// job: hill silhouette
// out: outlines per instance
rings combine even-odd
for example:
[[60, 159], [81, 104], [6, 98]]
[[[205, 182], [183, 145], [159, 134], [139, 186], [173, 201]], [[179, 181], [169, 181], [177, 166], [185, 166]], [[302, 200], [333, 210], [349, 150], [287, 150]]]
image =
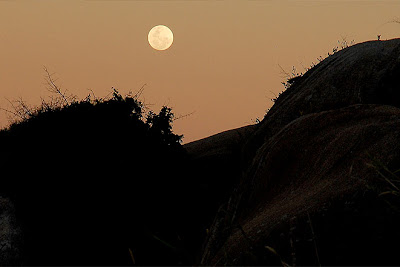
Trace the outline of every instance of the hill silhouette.
[[170, 108], [164, 106], [159, 113], [143, 113], [142, 105], [135, 97], [122, 97], [116, 90], [108, 100], [84, 100], [59, 107], [41, 106], [25, 119], [0, 132], [0, 165], [1, 169], [0, 206], [0, 263], [8, 265], [285, 265], [399, 265], [396, 242], [400, 236], [400, 175], [400, 123], [400, 38], [386, 41], [370, 41], [347, 47], [326, 58], [303, 75], [290, 80], [287, 90], [276, 99], [274, 105], [260, 123], [223, 132], [182, 146], [180, 142], [181, 136], [174, 134], [171, 126], [173, 114]]
[[[227, 132], [186, 145], [191, 159], [204, 159], [204, 163], [212, 167], [218, 155], [224, 154], [225, 162], [211, 172], [198, 173], [199, 176], [206, 176], [214, 184], [223, 183], [228, 190], [220, 192], [228, 196], [219, 207], [203, 248], [201, 261], [202, 265], [398, 265], [396, 241], [400, 234], [398, 227], [400, 223], [398, 173], [400, 166], [399, 128], [400, 110], [399, 100], [400, 84], [400, 38], [386, 41], [369, 41], [345, 48], [329, 56], [303, 75], [291, 80], [289, 88], [277, 98], [274, 105], [259, 124]], [[213, 153], [204, 154], [204, 147], [212, 147]]]
[[184, 161], [185, 152], [180, 143], [181, 137], [172, 132], [173, 113], [170, 108], [164, 106], [158, 114], [151, 112], [144, 114], [142, 103], [133, 97], [122, 97], [115, 89], [112, 98], [105, 100], [83, 100], [60, 106], [43, 106], [32, 112], [27, 119], [14, 124], [0, 132], [0, 159], [1, 181], [0, 194], [5, 202], [2, 210], [15, 211], [14, 225], [18, 230], [12, 240], [6, 240], [2, 253], [4, 257], [2, 264], [56, 265], [131, 265], [135, 259], [136, 264], [177, 264], [185, 261], [184, 252], [180, 251], [183, 245], [182, 208], [185, 204], [182, 182], [175, 171]]

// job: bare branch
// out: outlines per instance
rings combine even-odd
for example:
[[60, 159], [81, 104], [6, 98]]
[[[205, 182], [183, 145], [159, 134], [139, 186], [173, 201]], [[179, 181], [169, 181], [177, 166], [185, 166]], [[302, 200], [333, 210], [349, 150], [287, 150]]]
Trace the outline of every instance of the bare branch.
[[133, 97], [133, 98], [138, 99], [136, 98], [140, 97], [143, 92], [145, 87], [147, 84], [143, 84], [141, 88], [139, 90]]
[[0, 110], [2, 110], [8, 113], [12, 114], [17, 117], [20, 117], [20, 115], [15, 112], [12, 111], [4, 108], [0, 107]]
[[67, 98], [63, 92], [61, 90], [55, 83], [57, 80], [58, 79], [53, 79], [53, 77], [51, 77], [55, 74], [53, 72], [51, 75], [45, 65], [44, 67], [43, 67], [46, 74], [46, 82], [48, 86], [48, 89], [50, 92], [58, 94], [63, 100], [66, 105], [68, 105], [70, 104]]
[[19, 108], [23, 114], [25, 118], [31, 117], [33, 114], [33, 109], [28, 106], [24, 100], [20, 97], [16, 102], [18, 103], [19, 107]]
[[278, 65], [281, 70], [281, 74], [283, 74], [283, 78], [288, 79], [290, 78], [290, 74], [284, 70], [282, 66], [279, 64]]
[[277, 96], [272, 90], [268, 90], [276, 97], [274, 98], [278, 98], [278, 94]]
[[181, 115], [178, 116], [173, 119], [173, 121], [188, 117], [189, 116], [193, 115], [195, 112], [195, 111], [192, 112], [187, 114]]

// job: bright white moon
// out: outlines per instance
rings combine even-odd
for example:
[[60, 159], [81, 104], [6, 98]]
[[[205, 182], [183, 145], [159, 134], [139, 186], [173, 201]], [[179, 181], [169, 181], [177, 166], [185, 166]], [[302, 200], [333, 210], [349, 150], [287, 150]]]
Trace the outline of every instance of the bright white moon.
[[163, 25], [160, 25], [153, 27], [150, 31], [148, 35], [148, 41], [149, 43], [154, 49], [159, 50], [165, 50], [169, 48], [172, 45], [173, 41], [173, 34], [171, 30], [167, 27]]

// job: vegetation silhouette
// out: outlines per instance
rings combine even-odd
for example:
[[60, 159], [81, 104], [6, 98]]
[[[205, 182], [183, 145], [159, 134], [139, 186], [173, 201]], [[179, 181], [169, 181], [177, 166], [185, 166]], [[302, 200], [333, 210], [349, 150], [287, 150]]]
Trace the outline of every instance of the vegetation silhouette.
[[182, 136], [172, 132], [173, 111], [165, 105], [158, 114], [153, 112], [144, 113], [143, 104], [134, 96], [123, 96], [114, 88], [110, 99], [86, 99], [64, 103], [60, 105], [42, 104], [39, 108], [31, 109], [25, 118], [0, 131], [0, 146], [2, 152], [0, 156], [1, 180], [0, 195], [10, 198], [15, 206], [17, 220], [22, 230], [22, 259], [11, 264], [42, 265], [140, 265], [164, 265], [189, 264], [193, 262], [193, 251], [188, 251], [193, 241], [193, 227], [191, 216], [195, 211], [188, 211], [195, 195], [187, 190], [189, 182], [178, 169], [185, 165], [186, 157], [185, 151], [180, 143]]

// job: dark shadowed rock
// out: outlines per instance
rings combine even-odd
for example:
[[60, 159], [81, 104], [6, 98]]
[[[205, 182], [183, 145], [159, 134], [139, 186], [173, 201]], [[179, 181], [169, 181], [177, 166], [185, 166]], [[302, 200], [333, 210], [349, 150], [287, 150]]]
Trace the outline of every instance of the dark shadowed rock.
[[220, 202], [224, 194], [230, 193], [231, 188], [239, 179], [241, 175], [241, 151], [246, 140], [254, 132], [255, 124], [243, 127], [230, 130], [202, 139], [184, 145], [189, 157], [190, 163], [190, 168], [195, 176], [191, 179], [195, 181], [196, 187], [200, 185], [205, 191], [201, 192], [207, 195], [215, 207], [215, 201]]
[[192, 232], [197, 232], [196, 237], [193, 237], [196, 248], [193, 249], [199, 251], [207, 230], [210, 226], [217, 210], [219, 206], [223, 201], [227, 200], [235, 184], [240, 180], [241, 174], [241, 151], [246, 140], [253, 133], [255, 126], [251, 125], [235, 129], [229, 130], [212, 136], [189, 143], [184, 145], [188, 155], [187, 173], [190, 173], [190, 178], [187, 185], [189, 194], [186, 201], [190, 204], [187, 213], [191, 220]]
[[[224, 264], [271, 264], [268, 260], [268, 251], [263, 247], [271, 242], [270, 235], [277, 227], [288, 226], [293, 218], [304, 219], [308, 213], [318, 213], [325, 206], [330, 205], [339, 199], [354, 200], [349, 196], [367, 191], [367, 186], [371, 186], [379, 181], [377, 171], [368, 165], [373, 161], [378, 161], [391, 168], [400, 166], [400, 109], [394, 107], [381, 105], [357, 105], [337, 110], [310, 114], [293, 121], [272, 137], [259, 149], [248, 174], [231, 198], [229, 204], [223, 207], [224, 212], [217, 216], [211, 235], [203, 256], [203, 264], [219, 265]], [[381, 258], [384, 251], [392, 251], [388, 242], [393, 234], [393, 228], [382, 229], [385, 242], [373, 238], [374, 233], [368, 232], [368, 222], [364, 221], [363, 224], [349, 224], [347, 229], [333, 229], [338, 232], [352, 228], [363, 233], [363, 239], [354, 240], [352, 236], [331, 245], [334, 249], [325, 252], [322, 264], [380, 264], [376, 260]], [[344, 242], [356, 243], [357, 247], [353, 248], [351, 256], [356, 257], [360, 251], [367, 252], [363, 259], [356, 261], [335, 261], [334, 257], [339, 247]], [[388, 213], [381, 218], [380, 227], [384, 228], [392, 220], [399, 221], [400, 216], [395, 217]], [[303, 265], [314, 265], [309, 258], [298, 264]], [[372, 212], [365, 215], [365, 220], [376, 215]], [[223, 239], [225, 229], [230, 229], [222, 243], [219, 237]], [[290, 240], [287, 236], [281, 243], [289, 244]], [[328, 234], [322, 229], [318, 235]], [[320, 244], [319, 249], [323, 250], [327, 247]], [[274, 244], [281, 246], [279, 242], [273, 239]], [[313, 255], [312, 246], [308, 252]], [[301, 235], [308, 234], [302, 230]], [[266, 255], [267, 261], [261, 257]], [[374, 244], [379, 244], [378, 249]], [[254, 259], [249, 259], [249, 254]]]
[[204, 159], [211, 157], [217, 157], [223, 159], [227, 157], [231, 157], [237, 153], [241, 148], [246, 140], [254, 131], [255, 125], [250, 125], [235, 129], [229, 130], [213, 135], [209, 137], [194, 141], [184, 145], [184, 147], [187, 151], [190, 157], [195, 160]]
[[10, 200], [6, 198], [0, 197], [0, 261], [1, 265], [19, 265], [23, 262], [20, 261], [21, 250], [20, 252], [22, 237], [20, 228], [17, 224], [15, 216], [14, 206]]
[[369, 41], [346, 48], [330, 56], [295, 81], [278, 99], [260, 124], [254, 135], [250, 137], [245, 149], [244, 158], [247, 162], [252, 159], [257, 149], [269, 138], [275, 134], [287, 124], [297, 118], [306, 114], [339, 108], [355, 104], [386, 104], [400, 107], [400, 38], [386, 41]]
[[[371, 41], [352, 46], [330, 56], [293, 83], [280, 97], [243, 146], [240, 181], [234, 188], [228, 201], [220, 206], [203, 249], [201, 264], [278, 265], [283, 260], [294, 265], [393, 264], [397, 263], [396, 253], [390, 243], [400, 236], [397, 226], [400, 221], [400, 213], [386, 204], [386, 199], [377, 197], [387, 183], [380, 183], [378, 165], [387, 170], [397, 170], [400, 166], [400, 148], [398, 142], [400, 134], [400, 39], [385, 41]], [[274, 255], [266, 246], [274, 247], [280, 255]], [[398, 198], [390, 201], [392, 207], [398, 205]]]

